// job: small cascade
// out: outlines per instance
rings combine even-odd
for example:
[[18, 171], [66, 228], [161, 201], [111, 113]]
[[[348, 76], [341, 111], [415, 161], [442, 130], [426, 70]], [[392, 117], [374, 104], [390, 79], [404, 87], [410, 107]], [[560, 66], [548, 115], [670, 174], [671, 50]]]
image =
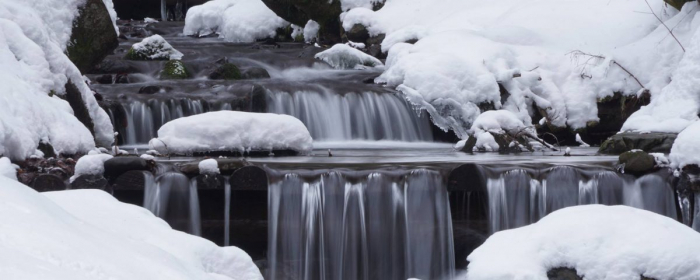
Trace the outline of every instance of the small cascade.
[[693, 217], [694, 217], [692, 225], [692, 228], [699, 232], [700, 232], [700, 194], [695, 193], [695, 207]]
[[201, 236], [201, 226], [199, 202], [196, 180], [191, 180], [181, 173], [173, 172], [167, 172], [155, 178], [146, 171], [145, 179], [144, 208], [148, 209], [155, 215], [167, 221], [173, 228], [196, 235]]
[[433, 141], [429, 117], [424, 113], [419, 116], [403, 98], [391, 93], [377, 93], [371, 92], [339, 94], [326, 91], [318, 92], [297, 92], [292, 94], [285, 92], [268, 92], [268, 111], [274, 113], [292, 115], [301, 120], [307, 127], [315, 140], [330, 141], [355, 140], [385, 140], [408, 141]]
[[224, 223], [225, 221], [224, 230], [224, 246], [229, 246], [230, 238], [230, 220], [231, 198], [231, 186], [229, 178], [225, 178], [224, 188], [225, 202]]
[[437, 173], [423, 170], [408, 172], [385, 172], [381, 171], [365, 172], [333, 171], [322, 173], [288, 173], [272, 181], [269, 190], [269, 279], [340, 280], [401, 279], [415, 278], [424, 279], [450, 279], [454, 277], [455, 267], [451, 220], [447, 192], [441, 176]]
[[675, 198], [664, 171], [636, 178], [607, 171], [597, 172], [592, 174], [570, 167], [555, 167], [544, 171], [543, 179], [539, 180], [533, 173], [522, 169], [511, 170], [500, 173], [491, 171], [486, 183], [489, 209], [489, 220], [491, 232], [515, 228], [534, 223], [543, 217], [552, 212], [565, 207], [589, 204], [626, 205], [650, 211], [676, 219]]

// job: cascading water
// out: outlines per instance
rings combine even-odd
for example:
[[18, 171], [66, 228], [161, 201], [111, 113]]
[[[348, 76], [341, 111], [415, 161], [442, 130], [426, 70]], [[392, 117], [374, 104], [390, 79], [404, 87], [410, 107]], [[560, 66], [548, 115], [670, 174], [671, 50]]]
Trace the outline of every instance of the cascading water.
[[231, 186], [229, 178], [225, 178], [224, 189], [225, 200], [224, 215], [224, 246], [229, 246], [230, 232], [230, 220], [231, 198]]
[[289, 173], [274, 181], [269, 188], [269, 279], [340, 280], [389, 279], [452, 279], [455, 269], [451, 221], [446, 188], [439, 173], [422, 170], [409, 172], [393, 172], [383, 171], [365, 172], [335, 171], [309, 174]]
[[196, 235], [201, 236], [201, 226], [199, 202], [197, 191], [196, 179], [191, 180], [181, 173], [169, 172], [163, 174], [155, 178], [147, 172], [144, 172], [145, 180], [144, 207], [149, 210], [157, 216], [167, 221], [173, 228], [187, 232]]

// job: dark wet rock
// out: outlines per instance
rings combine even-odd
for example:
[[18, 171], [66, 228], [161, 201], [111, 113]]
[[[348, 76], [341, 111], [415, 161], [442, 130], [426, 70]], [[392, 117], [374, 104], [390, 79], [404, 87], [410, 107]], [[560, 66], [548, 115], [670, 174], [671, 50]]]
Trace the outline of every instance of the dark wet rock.
[[73, 82], [69, 80], [65, 87], [66, 93], [65, 98], [73, 110], [74, 114], [79, 121], [85, 125], [94, 137], [94, 124], [92, 118], [89, 113], [88, 109], [80, 91]]
[[138, 92], [140, 94], [153, 94], [170, 91], [172, 88], [164, 86], [156, 85], [148, 85], [150, 86], [145, 86], [140, 88]]
[[606, 140], [601, 146], [598, 153], [607, 154], [619, 154], [636, 149], [642, 150], [646, 152], [663, 153], [669, 153], [677, 135], [673, 133], [659, 133], [655, 132], [651, 133], [624, 132], [616, 134]]
[[186, 67], [182, 61], [178, 60], [168, 60], [165, 64], [160, 74], [160, 79], [186, 79], [190, 76], [188, 71]]
[[209, 78], [215, 80], [238, 80], [242, 78], [240, 70], [237, 66], [231, 63], [222, 63], [213, 71], [209, 74]]
[[34, 178], [31, 184], [31, 188], [39, 192], [53, 191], [57, 191], [66, 190], [67, 187], [63, 179], [58, 176], [49, 174], [44, 174], [38, 176]]
[[118, 84], [129, 84], [129, 78], [128, 74], [117, 74], [115, 79], [115, 83]]
[[663, 0], [667, 3], [675, 8], [680, 11], [683, 5], [688, 2], [690, 2], [693, 0]]
[[369, 45], [367, 52], [370, 55], [376, 58], [381, 59], [385, 59], [387, 58], [387, 54], [383, 52], [382, 53], [381, 45], [377, 44], [371, 44], [373, 45]]
[[584, 279], [580, 276], [579, 276], [576, 270], [571, 268], [553, 268], [555, 269], [551, 269], [547, 272], [547, 276], [549, 280], [580, 280]]
[[350, 30], [346, 31], [346, 33], [345, 34], [348, 40], [353, 42], [360, 43], [366, 43], [370, 36], [369, 32], [364, 25], [360, 24], [356, 24], [352, 26]]
[[267, 190], [268, 184], [268, 179], [267, 174], [264, 170], [259, 167], [255, 166], [245, 166], [238, 169], [231, 175], [230, 180], [230, 184], [233, 190]]
[[96, 79], [95, 81], [100, 84], [112, 84], [113, 82], [113, 76], [109, 74], [105, 74], [97, 78]]
[[248, 69], [242, 74], [242, 79], [268, 79], [271, 77], [270, 76], [269, 72], [265, 69], [261, 67], [252, 67]]
[[250, 102], [251, 106], [250, 107], [250, 112], [267, 112], [267, 97], [266, 90], [263, 86], [259, 85], [254, 85], [251, 90], [250, 97], [251, 95]]
[[477, 141], [476, 137], [469, 137], [465, 143], [464, 147], [459, 151], [461, 151], [467, 153], [473, 153], [474, 149], [475, 146]]
[[145, 179], [144, 172], [149, 172], [147, 171], [132, 170], [123, 173], [113, 180], [112, 186], [115, 191], [132, 190], [144, 191], [146, 185]]
[[456, 262], [456, 269], [466, 269], [468, 265], [467, 258], [474, 250], [484, 243], [487, 237], [485, 234], [476, 231], [466, 224], [462, 223], [454, 223], [453, 226], [454, 251], [454, 255]]
[[[502, 154], [517, 153], [529, 151], [533, 151], [534, 150], [527, 139], [523, 136], [513, 136], [506, 133], [501, 134], [497, 133], [489, 132], [493, 137], [495, 141], [499, 146], [498, 152]], [[476, 137], [470, 137], [462, 150], [462, 151], [472, 151], [476, 143]]]
[[366, 84], [374, 84], [375, 82], [375, 80], [378, 76], [374, 77], [370, 77], [363, 80], [362, 82]]
[[689, 165], [682, 168], [680, 176], [679, 181], [676, 188], [678, 192], [696, 193], [696, 195], [700, 195], [700, 167], [697, 165]]
[[79, 15], [74, 21], [71, 35], [70, 42], [66, 48], [66, 52], [71, 61], [75, 64], [82, 73], [86, 73], [90, 70], [118, 47], [119, 43], [116, 32], [108, 11], [103, 1], [99, 0], [87, 0], [84, 6], [79, 7]]
[[102, 176], [98, 175], [81, 175], [73, 181], [70, 185], [70, 189], [98, 189], [103, 190], [109, 193], [112, 193], [112, 189], [107, 180], [107, 179]]
[[147, 161], [139, 157], [133, 156], [126, 156], [122, 157], [115, 157], [104, 162], [104, 177], [110, 180], [114, 180], [121, 175], [129, 171], [148, 171], [150, 167]]
[[341, 26], [339, 18], [342, 11], [340, 1], [314, 0], [262, 0], [268, 7], [280, 17], [298, 26], [305, 26], [310, 19], [318, 22], [321, 27], [319, 31], [319, 40], [323, 42], [336, 43], [341, 41], [340, 34]]
[[203, 174], [195, 177], [197, 184], [197, 189], [222, 189], [225, 187], [226, 179], [222, 175], [214, 174]]
[[655, 158], [647, 153], [639, 150], [623, 152], [619, 157], [619, 163], [624, 165], [624, 169], [625, 173], [638, 174], [642, 174], [653, 170], [655, 166]]
[[50, 143], [40, 142], [37, 148], [37, 149], [43, 153], [45, 158], [57, 157], [56, 156], [56, 152], [52, 145]]
[[90, 72], [98, 74], [107, 74], [128, 73], [136, 73], [140, 71], [126, 61], [118, 59], [113, 59], [109, 58], [104, 60], [96, 66], [95, 65], [94, 69]]
[[599, 121], [588, 124], [584, 131], [578, 131], [587, 138], [590, 144], [597, 144], [601, 143], [618, 132], [624, 123], [631, 114], [637, 111], [643, 106], [648, 105], [650, 101], [650, 94], [644, 93], [638, 97], [634, 95], [630, 96], [616, 93], [611, 96], [601, 99], [597, 101], [598, 115]]

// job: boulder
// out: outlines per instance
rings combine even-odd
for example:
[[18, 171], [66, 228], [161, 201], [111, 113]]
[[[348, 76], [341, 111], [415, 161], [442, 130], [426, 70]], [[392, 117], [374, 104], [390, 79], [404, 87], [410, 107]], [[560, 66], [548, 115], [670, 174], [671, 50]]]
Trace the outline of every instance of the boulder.
[[139, 71], [138, 69], [128, 62], [120, 59], [107, 58], [94, 67], [94, 69], [90, 72], [98, 74], [108, 74], [129, 73], [138, 73]]
[[[209, 78], [215, 80], [240, 80], [242, 77], [240, 70], [237, 66], [231, 63], [222, 63], [208, 75]], [[269, 78], [269, 73], [268, 76]]]
[[320, 24], [319, 38], [320, 42], [337, 43], [341, 42], [340, 32], [341, 26], [339, 18], [342, 11], [340, 1], [316, 0], [263, 0], [263, 3], [280, 17], [298, 26], [305, 26], [309, 20], [313, 20]]
[[370, 38], [370, 36], [369, 32], [364, 25], [359, 24], [355, 24], [350, 30], [346, 31], [346, 33], [345, 34], [348, 40], [353, 42], [360, 43], [367, 43], [368, 39]]
[[653, 170], [655, 166], [655, 158], [647, 153], [643, 151], [639, 150], [635, 150], [622, 153], [619, 157], [619, 163], [624, 165], [624, 169], [625, 173], [637, 174], [641, 174], [646, 173]]
[[117, 34], [107, 8], [102, 0], [87, 0], [85, 4], [79, 8], [79, 15], [74, 21], [71, 35], [70, 42], [66, 48], [66, 52], [71, 61], [75, 64], [82, 73], [88, 72], [108, 55], [112, 53], [119, 45]]
[[179, 60], [171, 60], [166, 62], [160, 74], [160, 79], [186, 79], [190, 76], [188, 71], [183, 62]]
[[31, 184], [31, 188], [39, 192], [54, 191], [59, 191], [68, 189], [65, 183], [60, 177], [53, 175], [48, 174], [44, 174], [38, 176], [34, 178]]
[[85, 125], [94, 137], [94, 124], [91, 116], [85, 102], [84, 101], [81, 92], [70, 79], [65, 86], [66, 93], [65, 98], [73, 110], [75, 116], [79, 121]]
[[266, 95], [267, 90], [263, 86], [255, 84], [251, 90], [250, 97], [251, 95], [250, 102], [250, 112], [256, 112], [263, 113], [267, 112], [267, 93]]
[[125, 73], [120, 73], [122, 74], [117, 74], [115, 79], [115, 83], [118, 84], [129, 84], [129, 75]]
[[81, 175], [73, 181], [70, 185], [70, 189], [98, 189], [103, 190], [109, 193], [112, 193], [112, 189], [107, 180], [107, 179], [100, 175]]
[[622, 153], [636, 149], [642, 150], [646, 152], [663, 153], [669, 153], [677, 135], [673, 133], [659, 133], [655, 132], [651, 133], [626, 132], [616, 134], [606, 140], [601, 146], [598, 153], [618, 155]]
[[232, 189], [237, 190], [267, 190], [268, 184], [268, 179], [267, 174], [264, 170], [259, 167], [255, 166], [245, 166], [236, 170], [231, 176], [229, 180], [231, 185]]
[[226, 179], [221, 175], [215, 174], [217, 175], [211, 174], [203, 174], [195, 177], [197, 184], [197, 189], [224, 189]]
[[113, 82], [113, 76], [109, 74], [105, 74], [97, 78], [96, 79], [95, 81], [100, 84], [112, 84]]
[[584, 279], [580, 276], [579, 276], [576, 270], [571, 268], [567, 268], [563, 267], [565, 268], [554, 268], [547, 271], [547, 276], [549, 280], [581, 280]]
[[242, 79], [268, 79], [271, 77], [270, 76], [269, 72], [265, 69], [261, 67], [252, 67], [248, 69], [242, 74]]
[[110, 180], [114, 180], [121, 175], [129, 171], [148, 171], [150, 167], [147, 161], [139, 157], [133, 156], [119, 156], [110, 159], [104, 162], [104, 177]]
[[112, 187], [115, 191], [133, 190], [142, 191], [145, 189], [146, 184], [145, 179], [144, 172], [148, 171], [131, 170], [124, 173], [118, 176], [117, 178], [113, 180]]

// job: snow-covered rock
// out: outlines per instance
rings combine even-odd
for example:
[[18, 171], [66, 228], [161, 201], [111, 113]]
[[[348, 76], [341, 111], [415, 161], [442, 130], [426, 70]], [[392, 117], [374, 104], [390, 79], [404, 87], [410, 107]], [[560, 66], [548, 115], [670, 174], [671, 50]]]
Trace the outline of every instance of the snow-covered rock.
[[79, 177], [83, 175], [102, 175], [104, 172], [104, 162], [114, 157], [108, 154], [88, 154], [78, 159], [75, 168], [74, 176], [71, 177], [70, 180], [72, 182]]
[[17, 180], [17, 167], [13, 164], [11, 162], [9, 158], [5, 157], [0, 157], [0, 176], [3, 176], [9, 178], [13, 180]]
[[471, 280], [494, 279], [547, 279], [547, 270], [564, 267], [573, 268], [587, 279], [639, 279], [641, 275], [655, 279], [696, 279], [700, 273], [700, 234], [689, 227], [667, 217], [647, 211], [624, 206], [611, 206], [589, 205], [564, 208], [548, 215], [535, 224], [515, 229], [498, 232], [490, 237], [468, 257], [470, 263], [467, 270], [467, 278]]
[[220, 37], [230, 42], [253, 42], [258, 39], [262, 39], [274, 37], [278, 28], [284, 27], [290, 25], [286, 21], [279, 17], [272, 11], [260, 0], [213, 0], [198, 6], [194, 6], [188, 10], [185, 21], [184, 34], [188, 36], [207, 36], [214, 33], [219, 34]]
[[131, 49], [127, 52], [126, 58], [136, 60], [182, 60], [183, 54], [170, 45], [161, 35], [153, 35], [142, 40], [141, 42], [133, 44]]
[[218, 162], [214, 159], [207, 159], [199, 162], [198, 167], [200, 175], [201, 174], [211, 175], [214, 174], [219, 174], [220, 172], [219, 168], [218, 167]]
[[669, 156], [672, 168], [682, 168], [688, 165], [700, 165], [700, 121], [696, 121], [681, 132], [676, 139], [671, 149], [671, 152]]
[[263, 280], [260, 272], [246, 253], [235, 247], [219, 247], [207, 240], [171, 229], [166, 223], [144, 208], [121, 203], [105, 192], [96, 190], [79, 190], [52, 192], [40, 194], [28, 187], [0, 176], [0, 256], [0, 279], [48, 279], [67, 280], [122, 279], [143, 280], [160, 279]]
[[[513, 111], [527, 126], [532, 122], [533, 108], [540, 108], [551, 125], [578, 129], [598, 120], [597, 101], [618, 92], [630, 96], [648, 89], [653, 96], [669, 83], [671, 75], [683, 55], [683, 50], [652, 12], [673, 28], [675, 36], [685, 47], [700, 23], [696, 18], [697, 3], [689, 2], [680, 13], [660, 0], [638, 1], [577, 0], [565, 1], [552, 0], [448, 1], [414, 0], [388, 0], [382, 9], [375, 11], [362, 7], [350, 10], [343, 16], [343, 28], [348, 31], [356, 24], [364, 25], [372, 36], [387, 34], [382, 47], [388, 54], [386, 71], [375, 81], [397, 88], [414, 104], [427, 110], [440, 128], [455, 130], [460, 137], [465, 138], [467, 129], [481, 111], [478, 104], [492, 103], [495, 108]], [[502, 104], [499, 84], [509, 92], [510, 97]], [[417, 39], [415, 44], [401, 43]]]
[[337, 44], [329, 49], [315, 55], [315, 58], [324, 61], [334, 68], [339, 69], [360, 69], [368, 67], [372, 67], [383, 66], [383, 64], [380, 60], [350, 46], [346, 44]]
[[158, 131], [158, 138], [152, 139], [149, 143], [150, 148], [164, 154], [187, 154], [209, 152], [227, 152], [234, 151], [242, 153], [252, 151], [290, 150], [302, 153], [310, 152], [312, 148], [312, 139], [307, 129], [302, 122], [291, 116], [266, 113], [255, 113], [224, 111], [201, 114], [177, 119], [164, 124]]
[[316, 22], [312, 20], [309, 20], [303, 29], [303, 34], [305, 43], [310, 43], [314, 41], [318, 36], [319, 31], [320, 29], [320, 25]]
[[[22, 160], [33, 155], [41, 141], [50, 143], [57, 152], [67, 154], [86, 153], [95, 147], [95, 139], [99, 145], [108, 146], [112, 143], [112, 125], [106, 112], [99, 107], [92, 92], [84, 82], [80, 72], [64, 53], [71, 31], [73, 19], [78, 15], [79, 0], [29, 0], [25, 1], [0, 1], [0, 82], [3, 86], [0, 92], [0, 154], [15, 160]], [[65, 85], [70, 80], [74, 81], [94, 124], [95, 136], [75, 117], [69, 104], [57, 96], [65, 94]]]
[[533, 127], [526, 126], [516, 115], [509, 111], [505, 110], [497, 110], [495, 111], [487, 111], [479, 115], [474, 122], [469, 132], [471, 136], [476, 138], [476, 143], [474, 148], [485, 151], [498, 151], [500, 147], [493, 135], [509, 135], [515, 137], [518, 135], [529, 136], [535, 136], [536, 134]]

